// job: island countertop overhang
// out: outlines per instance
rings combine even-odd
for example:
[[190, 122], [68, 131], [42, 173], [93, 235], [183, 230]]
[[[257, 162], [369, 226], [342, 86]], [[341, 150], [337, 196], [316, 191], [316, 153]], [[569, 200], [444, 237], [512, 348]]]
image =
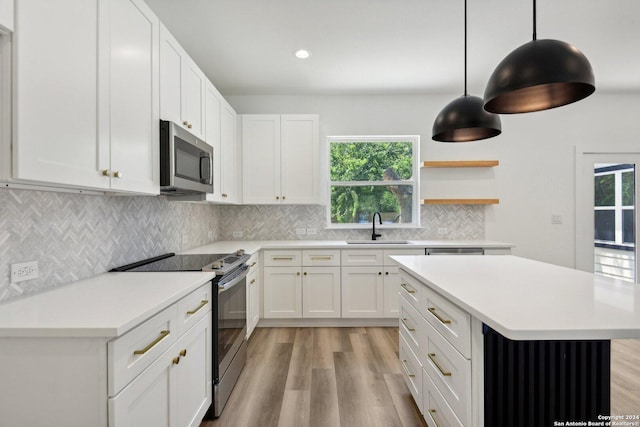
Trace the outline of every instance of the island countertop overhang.
[[435, 257], [421, 256], [393, 256], [400, 268], [507, 338], [514, 340], [584, 340], [640, 338], [640, 285], [515, 256], [444, 256]]

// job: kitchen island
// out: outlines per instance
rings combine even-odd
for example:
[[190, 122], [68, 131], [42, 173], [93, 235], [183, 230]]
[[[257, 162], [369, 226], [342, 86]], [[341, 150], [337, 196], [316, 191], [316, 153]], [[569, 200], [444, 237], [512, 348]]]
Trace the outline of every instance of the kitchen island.
[[610, 413], [610, 339], [640, 338], [640, 291], [638, 285], [571, 269], [508, 255], [504, 256], [465, 257], [446, 256], [434, 257], [396, 256], [401, 270], [401, 323], [400, 356], [405, 369], [405, 380], [429, 424], [476, 426], [551, 426], [555, 423], [600, 421]]

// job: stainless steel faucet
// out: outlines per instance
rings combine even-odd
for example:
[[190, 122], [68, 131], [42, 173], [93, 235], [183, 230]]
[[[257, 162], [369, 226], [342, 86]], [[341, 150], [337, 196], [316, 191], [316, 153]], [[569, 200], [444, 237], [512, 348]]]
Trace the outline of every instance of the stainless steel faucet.
[[379, 224], [382, 225], [382, 221], [380, 212], [375, 212], [372, 217], [372, 227], [373, 225], [372, 234], [372, 240], [376, 240], [377, 237], [381, 237], [381, 234], [377, 234], [375, 228], [375, 219], [376, 215], [378, 216], [379, 220]]

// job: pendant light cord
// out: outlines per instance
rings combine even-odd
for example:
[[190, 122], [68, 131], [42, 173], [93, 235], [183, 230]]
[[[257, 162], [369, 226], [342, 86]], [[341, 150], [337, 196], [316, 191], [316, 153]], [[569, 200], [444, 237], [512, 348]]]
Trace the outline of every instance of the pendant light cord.
[[464, 3], [464, 96], [468, 96], [467, 87], [467, 0], [465, 0]]
[[537, 20], [537, 15], [536, 0], [533, 0], [533, 40], [536, 40], [537, 38], [537, 31], [536, 29], [537, 25], [536, 18]]

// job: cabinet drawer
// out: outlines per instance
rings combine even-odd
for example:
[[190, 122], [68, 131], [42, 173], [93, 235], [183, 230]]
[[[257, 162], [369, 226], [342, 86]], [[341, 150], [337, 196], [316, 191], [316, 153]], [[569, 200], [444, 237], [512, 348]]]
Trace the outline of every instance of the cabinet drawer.
[[423, 411], [424, 417], [429, 426], [448, 427], [464, 427], [464, 425], [456, 416], [453, 411], [426, 372], [424, 372], [422, 377], [423, 383]]
[[423, 370], [418, 358], [412, 350], [401, 334], [399, 341], [399, 357], [403, 372], [402, 375], [421, 413], [423, 412], [423, 397], [422, 399], [423, 387], [422, 380]]
[[264, 250], [264, 265], [277, 267], [278, 266], [302, 266], [302, 251], [298, 250]]
[[212, 285], [210, 282], [185, 297], [178, 302], [178, 331], [180, 335], [185, 332], [195, 324], [202, 318], [205, 317], [208, 312], [212, 310], [213, 299], [212, 298]]
[[420, 342], [420, 350], [419, 357], [424, 369], [454, 412], [463, 424], [468, 424], [471, 417], [471, 361], [462, 356], [446, 339], [429, 324], [425, 322], [425, 332], [422, 336], [424, 341]]
[[420, 345], [424, 340], [421, 336], [426, 326], [426, 322], [418, 312], [404, 297], [400, 297], [400, 315], [399, 313], [400, 320], [399, 325], [400, 333], [412, 347], [414, 351], [418, 355], [421, 351]]
[[340, 250], [304, 250], [302, 253], [302, 265], [307, 266], [340, 266]]
[[149, 319], [124, 335], [108, 343], [108, 395], [113, 396], [151, 364], [176, 341], [179, 335], [178, 318], [178, 304], [174, 304], [160, 313]]
[[356, 249], [354, 250], [341, 250], [341, 258], [342, 266], [383, 266], [383, 250], [379, 249]]
[[418, 310], [420, 307], [420, 296], [425, 285], [420, 284], [418, 281], [408, 274], [402, 271], [400, 273], [400, 288], [399, 293]]
[[421, 292], [421, 297], [420, 312], [433, 326], [438, 331], [466, 358], [471, 358], [471, 350], [470, 315], [466, 312], [432, 290], [424, 285]]
[[412, 249], [384, 249], [383, 254], [384, 258], [383, 259], [385, 266], [394, 266], [398, 264], [389, 257], [393, 256], [398, 255], [398, 256], [407, 255], [425, 255], [425, 248], [418, 249], [417, 247]]

